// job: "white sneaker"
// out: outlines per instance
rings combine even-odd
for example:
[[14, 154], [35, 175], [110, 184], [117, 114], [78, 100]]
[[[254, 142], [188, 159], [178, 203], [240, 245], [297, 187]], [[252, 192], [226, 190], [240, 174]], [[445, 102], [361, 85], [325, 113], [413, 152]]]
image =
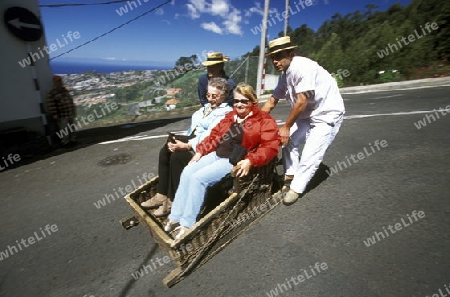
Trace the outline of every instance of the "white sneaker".
[[170, 232], [174, 230], [179, 227], [179, 222], [173, 222], [169, 220], [164, 227], [164, 229], [166, 232]]
[[174, 232], [177, 232], [175, 236], [174, 235], [174, 240], [178, 240], [184, 236], [184, 234], [188, 232], [189, 230], [190, 229], [184, 226], [179, 226], [174, 229]]
[[286, 194], [283, 199], [283, 204], [287, 206], [291, 205], [297, 201], [300, 195], [300, 194], [297, 193], [290, 189]]

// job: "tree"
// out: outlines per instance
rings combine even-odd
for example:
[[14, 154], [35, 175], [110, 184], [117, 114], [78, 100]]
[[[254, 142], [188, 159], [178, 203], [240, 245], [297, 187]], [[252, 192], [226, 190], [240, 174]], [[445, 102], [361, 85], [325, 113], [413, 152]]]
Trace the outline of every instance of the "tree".
[[331, 73], [343, 68], [345, 68], [346, 61], [345, 60], [344, 54], [341, 48], [340, 38], [336, 33], [332, 33], [329, 40], [325, 43], [321, 50], [314, 56], [315, 60]]
[[175, 66], [176, 67], [181, 67], [185, 68], [187, 64], [194, 65], [194, 64], [198, 64], [198, 58], [196, 54], [194, 54], [188, 57], [181, 57], [176, 61]]

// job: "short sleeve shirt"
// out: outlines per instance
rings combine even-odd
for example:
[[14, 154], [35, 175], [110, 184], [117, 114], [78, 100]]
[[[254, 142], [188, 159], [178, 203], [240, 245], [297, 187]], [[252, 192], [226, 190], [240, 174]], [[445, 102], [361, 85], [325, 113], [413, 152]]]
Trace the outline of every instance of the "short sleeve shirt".
[[286, 98], [292, 107], [297, 101], [297, 94], [302, 92], [313, 91], [315, 95], [309, 98], [306, 108], [300, 115], [298, 120], [308, 120], [312, 122], [325, 122], [331, 124], [336, 122], [345, 112], [343, 100], [338, 88], [337, 83], [330, 73], [316, 62], [305, 57], [295, 56], [286, 72], [281, 75], [277, 86], [272, 96], [277, 99]]

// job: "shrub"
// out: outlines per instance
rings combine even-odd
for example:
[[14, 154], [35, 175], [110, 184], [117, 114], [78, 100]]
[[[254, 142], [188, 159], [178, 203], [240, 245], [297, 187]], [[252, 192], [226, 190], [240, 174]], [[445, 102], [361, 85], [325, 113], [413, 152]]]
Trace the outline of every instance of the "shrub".
[[386, 71], [380, 71], [379, 74], [379, 82], [383, 83], [399, 81], [401, 80], [401, 76], [398, 70], [388, 70]]

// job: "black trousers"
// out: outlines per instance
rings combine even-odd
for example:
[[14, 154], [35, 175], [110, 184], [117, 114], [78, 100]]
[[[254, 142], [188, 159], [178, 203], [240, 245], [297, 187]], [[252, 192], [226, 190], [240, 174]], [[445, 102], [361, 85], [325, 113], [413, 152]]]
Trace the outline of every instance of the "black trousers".
[[186, 151], [178, 151], [172, 152], [168, 149], [167, 142], [161, 149], [159, 155], [159, 162], [158, 166], [159, 182], [157, 186], [157, 193], [166, 195], [172, 202], [174, 197], [180, 181], [180, 177], [182, 172], [184, 168], [192, 158], [194, 153], [192, 150]]

